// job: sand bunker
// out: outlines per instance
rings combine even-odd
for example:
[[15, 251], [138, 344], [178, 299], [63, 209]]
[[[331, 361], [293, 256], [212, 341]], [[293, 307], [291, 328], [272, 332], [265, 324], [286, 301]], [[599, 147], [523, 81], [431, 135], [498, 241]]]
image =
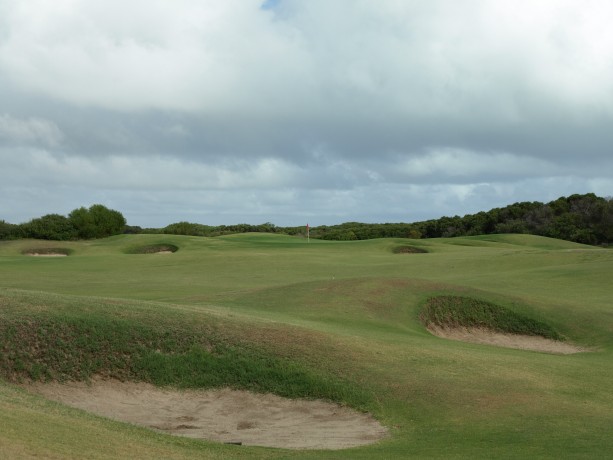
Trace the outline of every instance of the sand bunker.
[[70, 251], [69, 249], [59, 248], [33, 248], [22, 251], [22, 254], [27, 256], [46, 257], [65, 257], [69, 255]]
[[30, 389], [50, 399], [100, 415], [176, 435], [230, 443], [240, 443], [244, 445], [302, 449], [340, 449], [374, 443], [387, 435], [387, 430], [371, 416], [334, 404], [322, 401], [292, 400], [269, 394], [265, 395], [227, 389], [199, 391], [193, 390], [185, 391], [161, 389], [149, 384], [98, 380], [89, 384], [78, 382], [66, 384], [31, 384]]
[[429, 324], [428, 330], [433, 334], [439, 337], [454, 340], [511, 348], [558, 354], [570, 354], [587, 351], [586, 349], [577, 346], [569, 343], [543, 338], [545, 337], [502, 333], [482, 328], [467, 328], [463, 327], [449, 328], [443, 328]]

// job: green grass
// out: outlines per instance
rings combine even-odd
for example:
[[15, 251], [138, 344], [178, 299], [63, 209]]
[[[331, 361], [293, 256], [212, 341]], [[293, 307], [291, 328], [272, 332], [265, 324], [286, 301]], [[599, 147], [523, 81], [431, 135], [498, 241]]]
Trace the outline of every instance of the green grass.
[[[0, 242], [0, 450], [11, 457], [106, 458], [606, 458], [613, 449], [610, 428], [613, 424], [613, 328], [612, 287], [613, 251], [526, 235], [502, 235], [432, 240], [389, 239], [351, 242], [306, 241], [280, 235], [248, 234], [214, 238], [148, 235], [119, 236], [101, 240], [61, 243], [73, 253], [65, 258], [24, 257], [23, 249], [58, 245], [29, 241]], [[391, 438], [364, 448], [325, 452], [293, 451], [230, 446], [167, 436], [86, 414], [25, 393], [14, 384], [21, 379], [86, 379], [96, 374], [182, 387], [228, 386], [302, 397], [323, 397], [369, 411], [391, 429]], [[596, 351], [571, 355], [553, 355], [450, 341], [431, 336], [419, 318], [429, 299], [439, 299], [445, 312], [454, 311], [454, 321], [474, 321], [525, 328], [541, 335], [554, 334]], [[179, 250], [168, 256], [130, 254], [131, 249], [161, 244], [175, 245]], [[427, 254], [393, 254], [396, 247], [420, 247]]]

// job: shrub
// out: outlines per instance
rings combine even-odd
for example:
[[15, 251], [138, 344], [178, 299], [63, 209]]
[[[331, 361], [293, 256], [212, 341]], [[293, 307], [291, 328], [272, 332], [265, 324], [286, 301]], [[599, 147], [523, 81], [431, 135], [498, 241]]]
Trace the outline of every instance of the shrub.
[[50, 240], [66, 240], [75, 239], [77, 232], [71, 221], [62, 215], [54, 214], [49, 214], [38, 218], [36, 218], [21, 226], [24, 236], [30, 238]]
[[77, 236], [85, 239], [106, 237], [123, 233], [126, 225], [126, 220], [120, 212], [106, 208], [104, 205], [96, 204], [87, 209], [83, 207], [73, 210], [69, 215], [70, 221], [76, 230]]

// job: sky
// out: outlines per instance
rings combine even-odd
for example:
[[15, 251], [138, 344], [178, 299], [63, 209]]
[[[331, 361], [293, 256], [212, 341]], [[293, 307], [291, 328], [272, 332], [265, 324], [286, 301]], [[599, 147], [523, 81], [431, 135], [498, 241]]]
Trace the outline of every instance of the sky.
[[181, 0], [0, 0], [0, 220], [18, 224], [49, 213], [67, 214], [73, 209], [98, 203], [122, 212], [130, 225], [159, 228], [180, 220], [210, 225], [271, 222], [279, 226], [330, 225], [345, 222], [407, 222], [474, 213], [522, 201], [547, 201], [577, 193], [613, 196], [613, 7], [611, 0]]

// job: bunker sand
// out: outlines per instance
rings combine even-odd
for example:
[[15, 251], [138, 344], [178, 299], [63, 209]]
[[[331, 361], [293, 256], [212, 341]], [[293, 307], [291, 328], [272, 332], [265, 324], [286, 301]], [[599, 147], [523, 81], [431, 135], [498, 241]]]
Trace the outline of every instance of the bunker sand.
[[244, 445], [297, 449], [341, 449], [375, 443], [387, 435], [387, 429], [371, 416], [339, 405], [317, 400], [292, 400], [269, 394], [258, 394], [227, 389], [211, 390], [181, 390], [161, 389], [149, 384], [100, 380], [96, 380], [91, 383], [73, 382], [67, 384], [51, 383], [37, 383], [27, 386], [30, 390], [50, 399], [106, 417], [177, 435], [229, 443], [240, 443]]
[[448, 339], [488, 345], [541, 352], [555, 354], [571, 354], [588, 351], [588, 350], [569, 343], [543, 338], [545, 337], [512, 334], [496, 332], [486, 328], [464, 327], [444, 328], [433, 325], [429, 325], [428, 330], [433, 334], [439, 337]]

